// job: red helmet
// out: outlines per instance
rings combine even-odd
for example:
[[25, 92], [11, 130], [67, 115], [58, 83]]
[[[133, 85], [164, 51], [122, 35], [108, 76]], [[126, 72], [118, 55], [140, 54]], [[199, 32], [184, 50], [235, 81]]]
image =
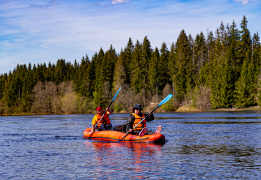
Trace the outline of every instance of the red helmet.
[[97, 108], [96, 106], [96, 111], [102, 111], [104, 109], [100, 106], [98, 106]]

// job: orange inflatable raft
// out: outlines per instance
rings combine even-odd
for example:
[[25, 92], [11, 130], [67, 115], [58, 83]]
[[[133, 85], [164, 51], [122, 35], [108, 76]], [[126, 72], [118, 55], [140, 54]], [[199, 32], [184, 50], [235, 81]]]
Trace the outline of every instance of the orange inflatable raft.
[[[127, 133], [124, 133], [116, 131], [98, 131], [93, 133], [92, 136], [91, 134], [91, 128], [87, 128], [83, 133], [83, 137], [89, 140], [90, 134], [91, 136], [91, 139], [99, 141], [106, 141], [117, 142]], [[125, 138], [120, 141], [123, 142], [130, 142], [147, 143], [164, 144], [165, 142], [165, 137], [163, 134], [159, 134], [145, 135], [141, 137], [137, 135], [128, 134]]]

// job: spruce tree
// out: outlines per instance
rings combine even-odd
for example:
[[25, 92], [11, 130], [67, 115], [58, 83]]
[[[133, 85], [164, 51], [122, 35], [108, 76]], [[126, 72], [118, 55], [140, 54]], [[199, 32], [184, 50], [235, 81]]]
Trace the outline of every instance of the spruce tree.
[[160, 57], [157, 65], [158, 67], [158, 83], [160, 91], [159, 90], [160, 95], [161, 93], [164, 88], [170, 81], [170, 77], [168, 73], [168, 65], [169, 55], [169, 51], [165, 42], [164, 42], [161, 47], [160, 52]]
[[181, 103], [184, 98], [184, 95], [187, 93], [188, 83], [186, 82], [190, 82], [191, 77], [188, 77], [189, 74], [187, 73], [192, 69], [188, 69], [190, 68], [191, 52], [190, 45], [188, 40], [188, 36], [186, 34], [184, 30], [182, 30], [177, 40], [175, 51], [177, 55], [177, 59], [176, 63], [177, 67], [177, 73], [174, 80], [175, 85], [175, 90], [177, 94], [177, 99], [178, 103]]
[[238, 66], [240, 66], [241, 61], [243, 63], [242, 66], [240, 76], [237, 82], [236, 83], [236, 100], [235, 105], [238, 107], [246, 107], [255, 104], [254, 99], [255, 93], [257, 86], [257, 80], [254, 75], [254, 64], [252, 60], [251, 62], [251, 42], [250, 35], [249, 31], [247, 27], [247, 20], [245, 16], [244, 16], [242, 21], [241, 24], [241, 32], [240, 30], [241, 36], [241, 41], [239, 51], [241, 56], [240, 57], [240, 62]]
[[93, 94], [94, 98], [94, 101], [95, 105], [100, 105], [105, 106], [105, 102], [107, 102], [103, 99], [103, 95], [104, 81], [105, 83], [104, 79], [106, 75], [103, 66], [102, 68], [103, 64], [104, 52], [102, 48], [101, 48], [98, 55], [96, 60], [95, 63], [95, 90]]
[[126, 70], [125, 70], [123, 58], [124, 57], [123, 53], [124, 54], [122, 50], [118, 58], [117, 59], [115, 66], [115, 69], [113, 79], [113, 86], [114, 92], [117, 92], [118, 89], [123, 86], [127, 83]]
[[135, 93], [139, 93], [143, 87], [143, 77], [144, 75], [142, 73], [142, 64], [141, 64], [143, 56], [142, 55], [142, 47], [138, 40], [137, 41], [134, 49], [133, 56], [131, 66], [132, 71], [131, 73], [130, 80], [131, 80], [130, 84], [132, 88], [134, 88]]
[[176, 97], [175, 90], [175, 78], [177, 71], [177, 67], [176, 60], [177, 62], [176, 58], [177, 59], [175, 48], [175, 46], [173, 42], [170, 48], [168, 63], [168, 71], [167, 71], [169, 75], [172, 86], [173, 93], [174, 97], [173, 99], [177, 98]]
[[149, 76], [150, 88], [153, 95], [156, 95], [156, 97], [158, 96], [159, 86], [159, 71], [158, 67], [160, 56], [160, 54], [158, 49], [156, 46], [155, 51], [153, 51], [151, 59], [149, 63]]
[[[149, 72], [148, 74], [149, 69], [148, 65], [151, 58], [152, 50], [150, 42], [147, 37], [148, 36], [145, 36], [143, 41], [142, 48], [142, 55], [140, 63], [140, 78], [142, 85], [142, 89], [146, 90], [144, 91], [147, 92], [149, 89]], [[146, 93], [145, 94], [146, 97]]]
[[132, 69], [133, 71], [132, 66], [132, 61], [134, 49], [134, 46], [132, 41], [130, 37], [126, 47], [125, 48], [123, 52], [123, 63], [124, 67], [126, 70], [126, 74], [127, 82], [125, 83], [130, 84], [130, 80]]

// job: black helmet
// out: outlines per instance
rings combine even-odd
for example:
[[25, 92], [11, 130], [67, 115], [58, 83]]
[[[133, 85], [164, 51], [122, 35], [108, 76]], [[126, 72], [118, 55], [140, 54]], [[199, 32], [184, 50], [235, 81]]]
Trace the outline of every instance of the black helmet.
[[135, 104], [133, 108], [134, 109], [138, 109], [143, 110], [142, 106], [139, 104]]

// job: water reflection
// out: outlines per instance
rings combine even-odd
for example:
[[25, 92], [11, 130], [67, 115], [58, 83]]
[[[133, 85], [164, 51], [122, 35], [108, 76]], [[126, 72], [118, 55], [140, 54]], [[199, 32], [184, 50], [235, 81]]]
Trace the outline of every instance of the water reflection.
[[146, 143], [119, 143], [101, 142], [97, 142], [88, 140], [84, 142], [87, 151], [92, 151], [93, 153], [91, 156], [94, 158], [92, 162], [94, 163], [93, 166], [95, 169], [95, 173], [100, 177], [101, 173], [106, 177], [113, 177], [114, 172], [122, 171], [126, 172], [122, 176], [128, 177], [128, 171], [134, 179], [140, 179], [144, 178], [144, 172], [151, 173], [150, 177], [156, 177], [161, 175], [161, 168], [159, 169], [160, 166], [162, 166], [162, 145], [158, 145]]
[[[220, 112], [216, 113], [155, 113], [155, 120], [147, 123], [150, 129], [156, 129], [160, 123], [163, 127], [162, 133], [166, 136], [167, 142], [163, 145], [148, 144], [142, 143], [118, 143], [98, 142], [82, 138], [82, 133], [86, 125], [90, 125], [93, 115], [86, 115], [18, 116], [0, 117], [0, 151], [2, 156], [0, 156], [0, 179], [121, 179], [260, 179], [261, 165], [261, 132], [261, 116], [260, 112], [249, 113], [245, 112], [227, 113]], [[114, 114], [112, 119], [114, 124], [123, 124], [126, 120], [129, 114]]]
[[231, 146], [218, 146], [212, 145], [214, 146], [202, 145], [195, 145], [187, 146], [189, 145], [184, 145], [176, 152], [179, 154], [204, 154], [208, 155], [212, 154], [216, 154], [225, 155], [223, 156], [231, 155], [235, 157], [240, 157], [255, 156], [253, 155], [259, 156], [261, 155], [259, 150], [254, 149], [256, 148], [251, 147], [247, 147]]

